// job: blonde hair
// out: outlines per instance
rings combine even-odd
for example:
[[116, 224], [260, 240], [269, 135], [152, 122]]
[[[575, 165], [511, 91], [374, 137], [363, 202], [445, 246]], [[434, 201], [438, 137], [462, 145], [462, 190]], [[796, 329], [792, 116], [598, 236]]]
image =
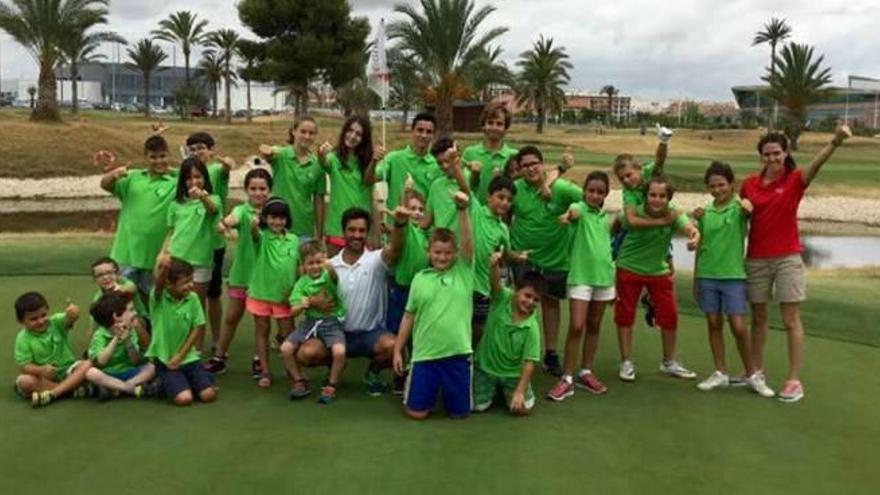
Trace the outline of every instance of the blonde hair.
[[627, 167], [631, 167], [641, 169], [641, 164], [633, 155], [629, 154], [620, 154], [615, 158], [613, 166], [613, 170], [616, 176], [620, 171]]

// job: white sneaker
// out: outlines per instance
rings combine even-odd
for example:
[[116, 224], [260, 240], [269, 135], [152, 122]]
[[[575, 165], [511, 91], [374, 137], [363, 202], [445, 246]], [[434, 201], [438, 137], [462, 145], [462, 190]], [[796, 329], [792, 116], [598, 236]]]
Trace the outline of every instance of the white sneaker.
[[674, 360], [661, 362], [660, 367], [659, 367], [662, 372], [668, 375], [684, 379], [692, 379], [696, 378], [696, 373], [684, 367], [680, 362]]
[[765, 378], [762, 373], [755, 373], [748, 378], [748, 383], [751, 388], [757, 393], [763, 397], [768, 398], [772, 398], [775, 394], [773, 390], [766, 384]]
[[710, 391], [716, 388], [729, 386], [730, 382], [728, 375], [716, 370], [708, 377], [697, 385], [697, 389], [704, 391]]
[[634, 382], [636, 378], [636, 374], [635, 369], [633, 362], [629, 360], [625, 360], [619, 364], [619, 378], [623, 381], [630, 382]]

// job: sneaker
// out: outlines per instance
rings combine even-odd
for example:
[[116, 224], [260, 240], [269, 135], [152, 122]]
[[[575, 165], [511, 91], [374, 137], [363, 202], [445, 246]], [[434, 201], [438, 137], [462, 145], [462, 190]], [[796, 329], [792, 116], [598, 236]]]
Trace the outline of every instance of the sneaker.
[[623, 381], [630, 382], [634, 382], [636, 378], [636, 372], [634, 364], [631, 360], [626, 360], [621, 362], [619, 366], [619, 378]]
[[202, 366], [205, 370], [215, 375], [220, 375], [226, 372], [227, 368], [226, 362], [225, 358], [214, 356], [207, 362]]
[[745, 387], [749, 385], [749, 377], [744, 372], [736, 376], [729, 376], [729, 387]]
[[367, 391], [370, 396], [377, 397], [383, 395], [387, 390], [387, 385], [379, 372], [368, 368], [365, 373], [364, 380], [367, 386]]
[[763, 373], [757, 372], [747, 379], [749, 385], [753, 391], [766, 398], [772, 398], [775, 394], [773, 390], [767, 385]]
[[288, 396], [290, 400], [296, 400], [301, 399], [309, 395], [311, 392], [308, 385], [308, 381], [304, 379], [300, 379], [295, 382], [293, 386], [290, 390]]
[[[110, 389], [106, 387], [102, 386], [98, 386], [96, 390], [96, 394], [99, 402], [105, 402], [112, 399], [116, 396], [114, 392]], [[137, 392], [137, 386], [134, 391]]]
[[708, 377], [697, 385], [697, 389], [704, 391], [710, 391], [716, 388], [729, 386], [730, 382], [729, 376], [717, 370]]
[[96, 387], [89, 383], [80, 386], [75, 389], [72, 394], [72, 397], [77, 399], [88, 398], [95, 396], [97, 394]]
[[147, 383], [139, 385], [142, 395], [138, 397], [159, 397], [162, 391], [161, 387], [161, 383], [157, 380], [153, 380]]
[[317, 401], [318, 403], [328, 405], [332, 403], [335, 398], [336, 394], [336, 387], [329, 384], [321, 388], [321, 393]]
[[647, 326], [653, 328], [655, 325], [655, 321], [656, 311], [652, 300], [647, 292], [641, 299], [641, 304], [644, 306], [645, 312], [644, 318]]
[[251, 373], [252, 379], [257, 380], [262, 376], [262, 370], [259, 358], [257, 356], [253, 356], [251, 364]]
[[560, 379], [552, 389], [547, 394], [547, 398], [556, 402], [560, 402], [575, 394], [574, 385], [564, 379]]
[[660, 363], [660, 370], [667, 375], [683, 379], [692, 379], [696, 378], [696, 373], [684, 367], [680, 362], [673, 360], [667, 362], [665, 361]]
[[783, 402], [792, 403], [800, 401], [804, 396], [804, 391], [801, 382], [797, 380], [787, 380], [779, 394], [778, 399]]
[[562, 368], [560, 364], [558, 355], [554, 352], [546, 352], [544, 358], [544, 368], [547, 373], [556, 376], [562, 376], [563, 372]]
[[406, 384], [406, 375], [401, 376], [401, 375], [394, 374], [392, 386], [392, 394], [397, 395], [395, 396], [400, 396], [404, 395], [405, 388]]
[[55, 398], [51, 391], [43, 391], [41, 392], [32, 392], [31, 397], [31, 405], [35, 408], [44, 407], [50, 404]]
[[575, 384], [580, 388], [582, 388], [593, 394], [599, 395], [607, 393], [607, 388], [590, 370], [579, 374]]

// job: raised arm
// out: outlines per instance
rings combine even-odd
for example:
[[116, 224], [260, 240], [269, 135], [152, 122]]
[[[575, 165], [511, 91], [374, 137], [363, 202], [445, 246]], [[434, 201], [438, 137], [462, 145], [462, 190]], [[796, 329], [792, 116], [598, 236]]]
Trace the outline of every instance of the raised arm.
[[128, 169], [125, 167], [118, 167], [104, 174], [101, 179], [100, 186], [104, 190], [113, 194], [116, 181], [123, 177], [128, 173]]
[[315, 219], [315, 233], [316, 239], [323, 240], [324, 234], [325, 208], [326, 210], [325, 197], [323, 193], [314, 194], [313, 203], [314, 201]]
[[171, 260], [170, 256], [164, 248], [157, 261], [154, 277], [154, 292], [157, 299], [165, 289], [167, 284], [167, 273]]
[[807, 172], [803, 176], [803, 182], [805, 187], [809, 187], [820, 171], [822, 167], [827, 161], [838, 147], [844, 143], [844, 141], [852, 136], [852, 132], [849, 126], [845, 124], [840, 124], [835, 131], [835, 137], [818, 152], [811, 161], [807, 168]]
[[490, 287], [491, 295], [494, 296], [499, 293], [500, 293], [503, 287], [501, 279], [501, 268], [502, 260], [504, 257], [504, 251], [495, 251], [490, 257]]
[[676, 210], [671, 210], [666, 216], [657, 218], [648, 218], [637, 215], [635, 206], [627, 206], [625, 209], [625, 214], [627, 226], [628, 229], [637, 228], [662, 227], [674, 224], [680, 213]]
[[403, 251], [405, 245], [407, 225], [412, 214], [410, 210], [403, 206], [398, 206], [393, 213], [394, 222], [391, 233], [390, 239], [390, 243], [383, 248], [382, 253], [383, 262], [388, 266], [393, 266], [399, 258]]
[[370, 161], [364, 172], [364, 175], [362, 179], [365, 185], [371, 186], [377, 181], [376, 172], [376, 168], [380, 162], [384, 159], [385, 153], [385, 148], [380, 145], [375, 147]]
[[455, 194], [454, 198], [458, 212], [460, 236], [460, 255], [471, 265], [474, 260], [473, 235], [468, 207], [471, 199], [469, 195], [460, 191]]
[[217, 205], [213, 198], [207, 192], [203, 190], [199, 190], [197, 198], [202, 202], [205, 207], [207, 213], [212, 215], [217, 213], [219, 210]]
[[668, 153], [668, 144], [672, 137], [674, 131], [662, 126], [658, 123], [656, 127], [657, 129], [658, 144], [655, 153], [655, 157], [654, 161], [655, 165], [654, 171], [654, 175], [661, 175], [664, 173], [664, 169]]

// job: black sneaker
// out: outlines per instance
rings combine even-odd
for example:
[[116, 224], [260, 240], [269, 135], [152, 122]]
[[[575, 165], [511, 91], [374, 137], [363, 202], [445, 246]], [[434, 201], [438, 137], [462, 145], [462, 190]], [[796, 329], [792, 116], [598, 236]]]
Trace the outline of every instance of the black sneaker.
[[203, 366], [205, 370], [215, 375], [219, 375], [225, 373], [227, 369], [226, 361], [225, 358], [214, 356], [207, 362]]
[[142, 393], [141, 397], [159, 397], [162, 391], [161, 384], [159, 380], [153, 380], [149, 382], [141, 385], [140, 385]]
[[259, 358], [257, 356], [253, 356], [251, 364], [251, 374], [253, 379], [258, 380], [262, 375], [262, 370]]
[[395, 395], [400, 396], [404, 395], [406, 380], [406, 375], [402, 376], [395, 374], [393, 379], [392, 392]]
[[544, 358], [544, 368], [546, 372], [554, 376], [560, 376], [564, 373], [560, 364], [558, 355], [554, 352], [546, 352]]
[[115, 398], [116, 394], [110, 389], [106, 387], [102, 386], [97, 386], [97, 390], [96, 393], [97, 397], [100, 402], [104, 402]]
[[647, 292], [641, 299], [641, 303], [644, 307], [645, 311], [645, 316], [644, 314], [645, 321], [648, 327], [654, 327], [656, 322], [655, 321], [656, 311], [652, 300]]

